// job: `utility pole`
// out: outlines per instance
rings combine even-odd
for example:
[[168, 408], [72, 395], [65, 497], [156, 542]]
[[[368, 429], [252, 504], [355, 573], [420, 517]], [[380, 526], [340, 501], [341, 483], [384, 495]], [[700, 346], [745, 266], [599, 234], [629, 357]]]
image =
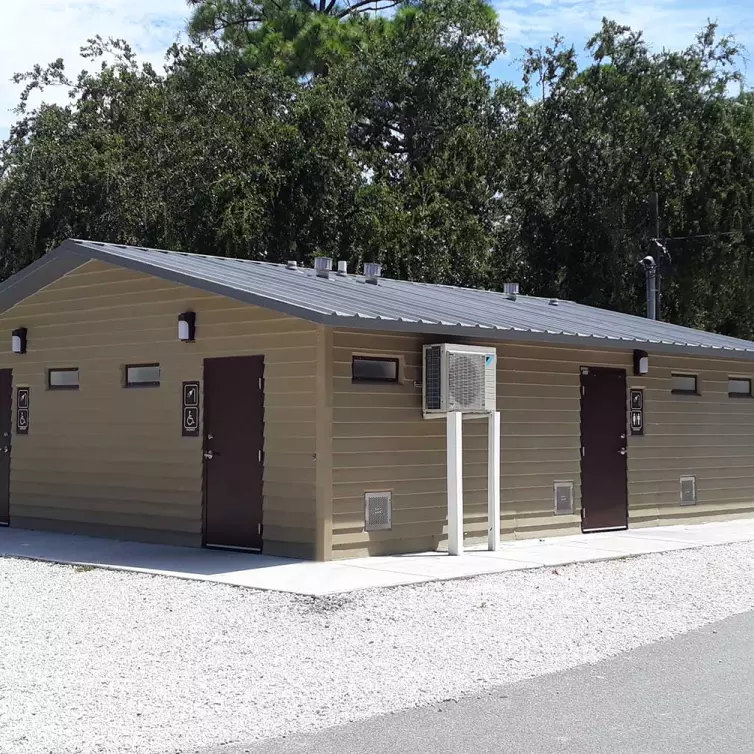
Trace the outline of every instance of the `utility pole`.
[[[654, 307], [655, 317], [658, 321], [662, 319], [661, 308], [661, 270], [663, 258], [662, 247], [660, 236], [659, 196], [657, 191], [650, 193], [649, 200], [650, 217], [651, 223], [650, 227], [654, 232], [653, 240], [657, 243], [651, 245], [659, 247], [660, 251], [657, 255], [655, 274], [655, 305]], [[650, 254], [655, 253], [653, 248], [650, 246]]]

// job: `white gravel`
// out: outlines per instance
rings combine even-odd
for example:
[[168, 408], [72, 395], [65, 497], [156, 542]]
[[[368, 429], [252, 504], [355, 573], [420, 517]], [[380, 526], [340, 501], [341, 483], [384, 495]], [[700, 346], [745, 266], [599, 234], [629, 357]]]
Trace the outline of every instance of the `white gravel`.
[[754, 542], [597, 563], [494, 575], [317, 599], [150, 576], [0, 558], [0, 753], [5, 754], [186, 753], [241, 740], [250, 740], [343, 723], [354, 719], [476, 692], [492, 686], [590, 662], [754, 608]]

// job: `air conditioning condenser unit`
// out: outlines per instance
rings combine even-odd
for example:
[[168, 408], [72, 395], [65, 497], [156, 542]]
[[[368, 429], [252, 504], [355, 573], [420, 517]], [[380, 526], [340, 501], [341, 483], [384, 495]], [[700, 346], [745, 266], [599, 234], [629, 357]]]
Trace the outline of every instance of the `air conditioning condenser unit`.
[[425, 418], [439, 418], [450, 412], [460, 412], [473, 415], [484, 415], [496, 411], [497, 367], [497, 356], [495, 348], [444, 343], [423, 346], [423, 413]]

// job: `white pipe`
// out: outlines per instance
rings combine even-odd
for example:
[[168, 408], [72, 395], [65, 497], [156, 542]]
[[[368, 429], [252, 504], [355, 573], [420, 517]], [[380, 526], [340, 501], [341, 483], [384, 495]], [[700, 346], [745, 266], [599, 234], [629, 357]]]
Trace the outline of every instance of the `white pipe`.
[[500, 412], [496, 411], [489, 414], [488, 419], [488, 551], [497, 551], [500, 546], [500, 532], [501, 528], [500, 509]]
[[463, 553], [463, 479], [462, 456], [462, 412], [447, 412], [447, 483], [448, 505], [448, 555], [459, 555]]

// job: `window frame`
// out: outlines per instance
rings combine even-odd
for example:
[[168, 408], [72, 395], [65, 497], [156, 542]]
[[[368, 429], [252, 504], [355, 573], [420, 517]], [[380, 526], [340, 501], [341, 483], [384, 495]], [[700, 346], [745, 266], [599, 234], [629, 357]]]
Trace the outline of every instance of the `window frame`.
[[[752, 379], [749, 377], [742, 377], [732, 376], [728, 375], [728, 398], [750, 398], [753, 396], [752, 391]], [[748, 385], [748, 392], [731, 392], [730, 387], [731, 381], [742, 382], [746, 382]]]
[[159, 387], [161, 384], [161, 379], [154, 381], [143, 381], [133, 382], [129, 380], [129, 370], [137, 368], [156, 367], [160, 370], [160, 363], [136, 363], [132, 364], [126, 364], [123, 368], [123, 388], [138, 388]]
[[[80, 388], [79, 371], [80, 373], [79, 367], [52, 367], [46, 369], [47, 375], [47, 390], [77, 390]], [[73, 372], [77, 373], [77, 380], [76, 384], [58, 385], [53, 385], [51, 379], [52, 373], [56, 373], [58, 372], [64, 372], [68, 373]]]
[[[671, 373], [671, 394], [678, 395], [694, 395], [698, 396], [701, 394], [699, 390], [699, 379], [697, 374], [683, 373]], [[672, 387], [672, 380], [677, 377], [682, 378], [693, 378], [694, 382], [694, 390], [675, 388]]]
[[[352, 354], [351, 367], [351, 382], [365, 384], [400, 384], [401, 380], [401, 361], [399, 357]], [[360, 377], [355, 375], [355, 365], [357, 361], [390, 363], [395, 365], [395, 378], [366, 377]]]

